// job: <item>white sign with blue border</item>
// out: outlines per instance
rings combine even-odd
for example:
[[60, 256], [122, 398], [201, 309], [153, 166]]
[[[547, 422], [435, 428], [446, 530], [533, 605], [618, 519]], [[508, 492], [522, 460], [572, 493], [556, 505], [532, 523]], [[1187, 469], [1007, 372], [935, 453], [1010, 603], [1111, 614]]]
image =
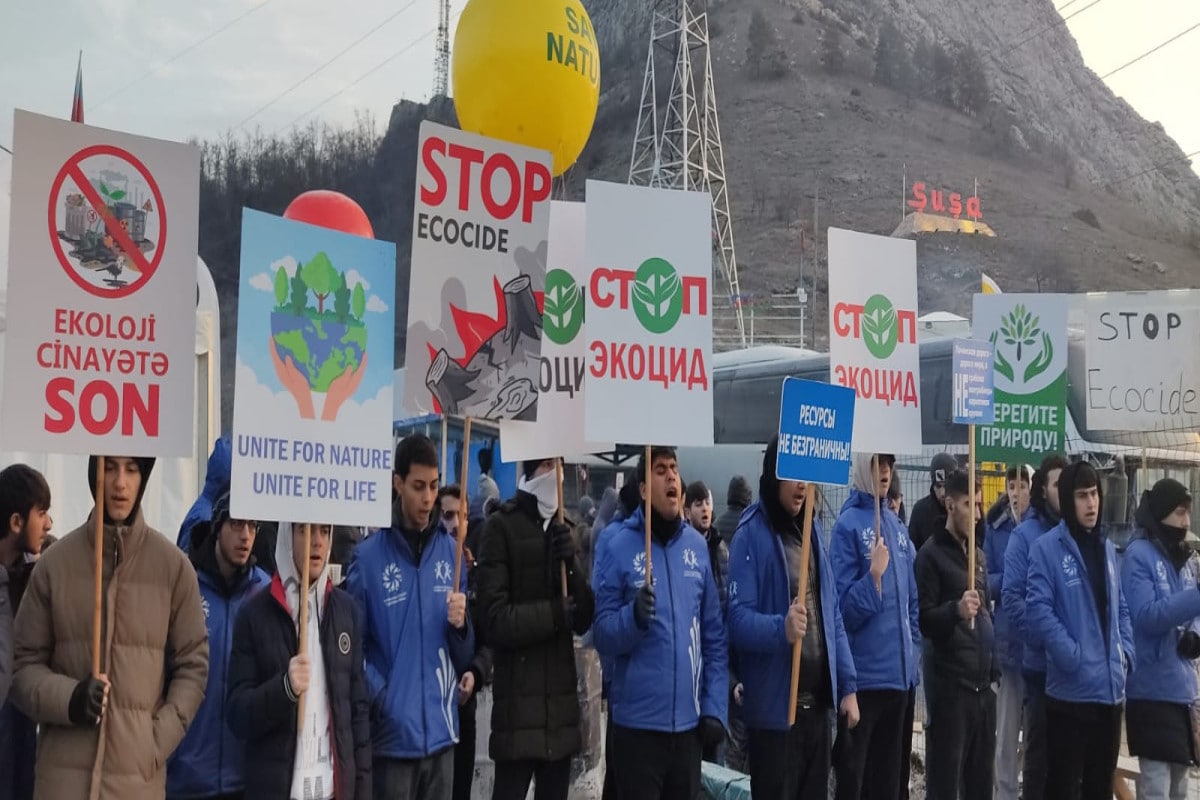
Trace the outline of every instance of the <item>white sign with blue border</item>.
[[952, 365], [953, 375], [953, 421], [957, 424], [968, 424], [993, 425], [995, 412], [993, 374], [994, 347], [990, 342], [964, 339], [954, 340]]
[[854, 421], [855, 391], [847, 387], [789, 377], [784, 380], [782, 393], [776, 471], [779, 479], [839, 485], [845, 485], [849, 482], [851, 463], [851, 447]]

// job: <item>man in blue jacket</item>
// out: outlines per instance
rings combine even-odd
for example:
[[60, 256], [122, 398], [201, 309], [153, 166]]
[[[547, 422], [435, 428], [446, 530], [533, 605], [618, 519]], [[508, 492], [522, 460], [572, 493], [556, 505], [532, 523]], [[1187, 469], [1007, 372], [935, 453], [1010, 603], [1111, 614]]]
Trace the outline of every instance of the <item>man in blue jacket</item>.
[[400, 442], [395, 453], [393, 483], [396, 494], [392, 525], [358, 544], [345, 586], [356, 601], [363, 618], [367, 682], [371, 697], [374, 800], [451, 800], [454, 744], [458, 741], [458, 676], [465, 671], [474, 653], [474, 634], [466, 610], [466, 570], [461, 573], [459, 587], [452, 586], [457, 544], [432, 517], [438, 489], [439, 470], [436, 447], [428, 437], [413, 434]]
[[[827, 796], [832, 749], [830, 715], [835, 706], [847, 717], [847, 727], [855, 728], [858, 718], [855, 669], [836, 593], [836, 585], [817, 519], [813, 521], [808, 579], [801, 602], [798, 583], [802, 557], [802, 529], [806, 487], [804, 483], [778, 479], [776, 474], [777, 436], [766, 447], [758, 499], [744, 514], [731, 543], [729, 633], [742, 670], [744, 696], [742, 713], [748, 727], [751, 788], [756, 797], [796, 800], [821, 800]], [[802, 656], [795, 723], [790, 729], [787, 724], [793, 644], [800, 640]]]
[[1190, 709], [1198, 694], [1195, 658], [1200, 657], [1200, 638], [1194, 629], [1200, 614], [1200, 596], [1191, 549], [1184, 540], [1190, 524], [1191, 497], [1185, 486], [1168, 477], [1144, 494], [1135, 517], [1142, 530], [1125, 551], [1122, 569], [1122, 585], [1130, 609], [1138, 667], [1129, 675], [1126, 726], [1129, 753], [1139, 758], [1138, 800], [1182, 800], [1188, 797], [1188, 772], [1198, 755], [1193, 752]]
[[[883, 502], [891, 482], [894, 456], [887, 454], [854, 454], [852, 472], [852, 489], [830, 536], [830, 557], [842, 613], [857, 674], [857, 698], [862, 720], [854, 730], [841, 718], [833, 755], [837, 779], [837, 800], [879, 800], [896, 797], [903, 781], [902, 757], [906, 742], [911, 742], [912, 729], [904, 730], [910, 692], [918, 683], [918, 655], [922, 647], [918, 621], [918, 599], [913, 570], [916, 551], [898, 517]], [[875, 507], [880, 502], [880, 531], [876, 530]]]
[[[615, 673], [609, 697], [612, 713], [612, 764], [620, 766], [615, 777], [617, 794], [622, 800], [693, 800], [699, 792], [702, 747], [724, 741], [728, 698], [727, 645], [717, 589], [705, 539], [682, 519], [683, 491], [673, 448], [658, 446], [651, 449], [651, 484], [639, 484], [651, 507], [652, 552], [650, 564], [646, 564], [644, 511], [640, 508], [600, 548], [595, 574], [596, 611], [593, 632], [597, 650], [615, 660]], [[647, 474], [644, 455], [638, 475]]]
[[228, 800], [241, 797], [245, 784], [245, 743], [234, 734], [232, 726], [226, 717], [227, 679], [236, 618], [244, 604], [271, 581], [266, 573], [254, 565], [252, 553], [257, 527], [257, 522], [231, 519], [229, 515], [229, 495], [219, 497], [212, 509], [211, 534], [192, 538], [191, 561], [196, 570], [209, 640], [209, 669], [204, 699], [182, 742], [168, 761], [167, 797], [173, 800], [195, 800], [213, 798]]
[[218, 499], [229, 492], [230, 486], [232, 448], [230, 436], [226, 435], [217, 439], [208, 460], [204, 488], [187, 513], [177, 536], [177, 544], [186, 554], [192, 551], [191, 541], [194, 528], [204, 535], [209, 531], [214, 505]]
[[995, 603], [994, 614], [995, 646], [1001, 672], [996, 707], [995, 783], [997, 800], [1018, 800], [1019, 744], [1024, 700], [1024, 683], [1020, 674], [1022, 639], [1013, 632], [1010, 618], [1003, 601], [1005, 554], [1017, 526], [1033, 516], [1029, 501], [1032, 469], [1024, 465], [1009, 467], [1006, 474], [1006, 493], [987, 515], [987, 532], [982, 543], [988, 571], [987, 596]]
[[[1030, 549], [1035, 541], [1056, 526], [1060, 519], [1058, 492], [1058, 480], [1068, 461], [1060, 455], [1053, 454], [1045, 457], [1032, 479], [1030, 493], [1030, 516], [1014, 530], [1004, 554], [1004, 577], [1001, 589], [1001, 598], [1013, 636], [1020, 644], [1020, 673], [1024, 693], [1023, 726], [1024, 731], [1020, 796], [1025, 800], [1043, 800], [1045, 793], [1047, 747], [1045, 712], [1045, 648], [1033, 638], [1033, 632], [1026, 620], [1026, 595]], [[1001, 794], [1008, 788], [998, 785], [997, 800], [1016, 800], [1016, 795]]]
[[1057, 527], [1032, 545], [1025, 614], [1033, 636], [1044, 644], [1047, 656], [1046, 703], [1048, 750], [1047, 796], [1053, 798], [1093, 800], [1110, 797], [1121, 737], [1120, 722], [1127, 673], [1136, 665], [1129, 611], [1118, 578], [1115, 549], [1100, 528], [1102, 498], [1097, 471], [1085, 461], [1064, 468], [1057, 483], [1062, 520]]

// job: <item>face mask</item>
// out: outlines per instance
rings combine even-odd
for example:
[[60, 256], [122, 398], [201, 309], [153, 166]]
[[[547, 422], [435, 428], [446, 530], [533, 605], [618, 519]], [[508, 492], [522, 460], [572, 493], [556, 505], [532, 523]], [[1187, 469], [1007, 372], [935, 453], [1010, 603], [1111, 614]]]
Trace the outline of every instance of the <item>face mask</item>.
[[542, 519], [550, 519], [556, 512], [558, 508], [557, 477], [556, 471], [551, 471], [527, 480], [523, 477], [519, 483], [518, 489], [533, 495], [537, 498], [539, 513]]
[[1182, 527], [1170, 526], [1160, 523], [1160, 527], [1162, 531], [1164, 540], [1170, 544], [1176, 546], [1182, 544], [1187, 533], [1187, 529]]

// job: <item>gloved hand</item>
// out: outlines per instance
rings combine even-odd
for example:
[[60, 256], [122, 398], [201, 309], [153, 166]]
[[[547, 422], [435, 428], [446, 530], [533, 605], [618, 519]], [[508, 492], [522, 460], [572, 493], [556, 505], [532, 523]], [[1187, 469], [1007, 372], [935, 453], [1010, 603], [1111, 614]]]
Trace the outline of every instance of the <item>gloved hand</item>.
[[653, 588], [647, 582], [638, 592], [634, 600], [634, 620], [640, 630], [647, 630], [651, 622], [655, 617], [655, 596]]
[[553, 607], [556, 627], [559, 630], [573, 630], [573, 619], [576, 608], [576, 602], [573, 596], [569, 596], [559, 598], [560, 602]]
[[724, 727], [720, 720], [711, 716], [701, 716], [698, 729], [702, 743], [705, 748], [715, 747], [724, 742], [726, 736], [726, 732]]
[[551, 543], [551, 554], [554, 559], [570, 563], [574, 558], [576, 550], [570, 527], [563, 523], [552, 521], [548, 527]]
[[77, 684], [70, 698], [68, 710], [69, 719], [72, 724], [80, 726], [95, 726], [99, 723], [105, 709], [108, 683], [94, 676], [90, 676]]
[[1187, 630], [1181, 634], [1177, 644], [1177, 654], [1181, 657], [1190, 660], [1200, 658], [1200, 636], [1195, 631]]

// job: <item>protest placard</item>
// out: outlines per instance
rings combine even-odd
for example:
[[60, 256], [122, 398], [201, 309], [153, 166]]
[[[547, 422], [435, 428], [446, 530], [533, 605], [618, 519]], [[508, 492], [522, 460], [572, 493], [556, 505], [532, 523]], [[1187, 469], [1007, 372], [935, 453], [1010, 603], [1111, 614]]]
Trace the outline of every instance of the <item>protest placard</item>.
[[994, 349], [990, 342], [959, 339], [954, 341], [952, 355], [952, 370], [953, 388], [952, 392], [953, 420], [956, 424], [989, 425], [994, 422], [994, 400], [993, 367]]
[[788, 377], [784, 381], [782, 391], [776, 471], [778, 479], [843, 485], [849, 483], [854, 419], [855, 393], [851, 388]]

